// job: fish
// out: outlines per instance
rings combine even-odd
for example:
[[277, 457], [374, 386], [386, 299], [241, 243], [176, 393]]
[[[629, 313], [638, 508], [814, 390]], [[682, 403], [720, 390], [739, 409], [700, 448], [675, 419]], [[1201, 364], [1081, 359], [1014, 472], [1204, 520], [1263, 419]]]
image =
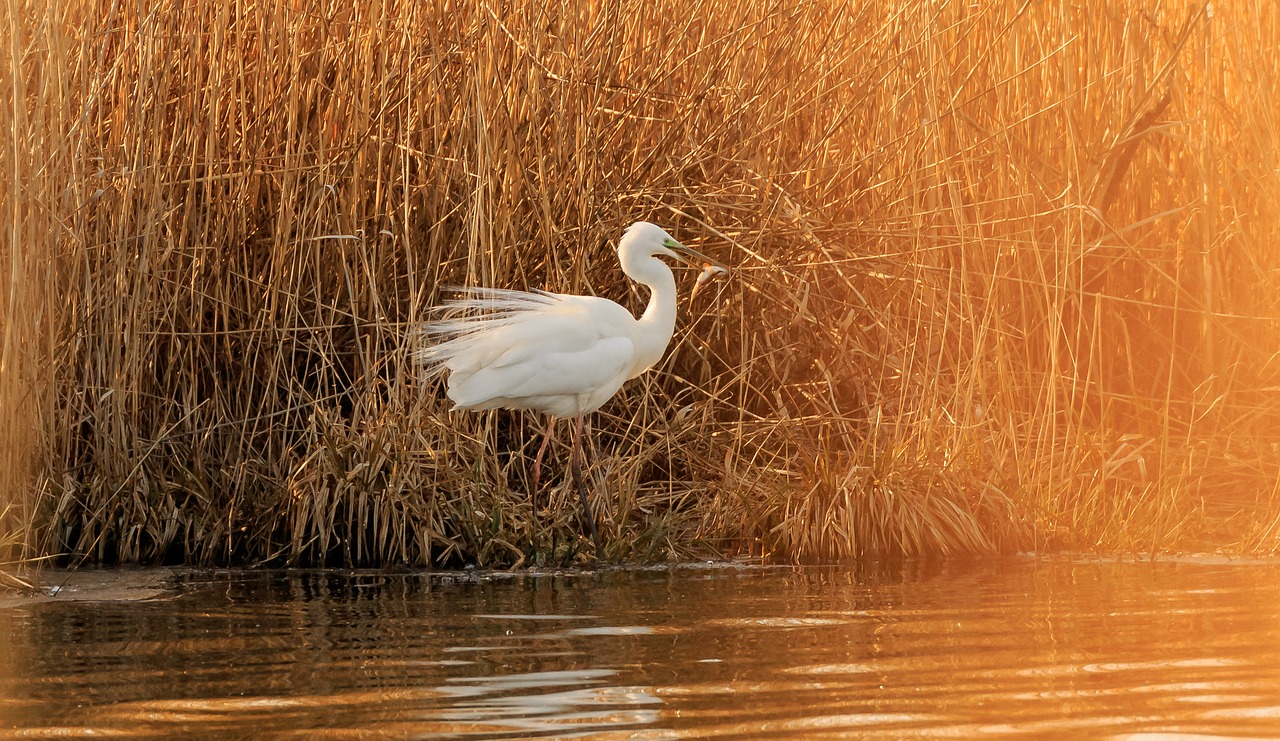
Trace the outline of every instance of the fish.
[[725, 267], [708, 263], [704, 263], [703, 269], [697, 279], [693, 290], [690, 295], [690, 303], [702, 287], [702, 286], [716, 279], [728, 276], [730, 271]]

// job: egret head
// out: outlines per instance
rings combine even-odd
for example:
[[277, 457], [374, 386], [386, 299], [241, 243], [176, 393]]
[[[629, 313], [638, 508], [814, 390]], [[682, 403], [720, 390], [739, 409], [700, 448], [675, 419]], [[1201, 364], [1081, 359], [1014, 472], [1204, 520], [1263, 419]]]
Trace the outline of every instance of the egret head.
[[700, 269], [708, 265], [716, 266], [728, 270], [722, 264], [682, 244], [669, 235], [664, 229], [652, 223], [642, 221], [633, 223], [624, 232], [618, 246], [619, 259], [625, 270], [628, 264], [644, 258], [663, 256], [673, 257]]

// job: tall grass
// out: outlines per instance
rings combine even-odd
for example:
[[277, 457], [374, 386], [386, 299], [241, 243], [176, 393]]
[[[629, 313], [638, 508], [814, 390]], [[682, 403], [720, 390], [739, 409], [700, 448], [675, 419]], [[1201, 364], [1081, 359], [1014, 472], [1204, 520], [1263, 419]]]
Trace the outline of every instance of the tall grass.
[[0, 189], [3, 235], [0, 239], [0, 587], [29, 586], [19, 575], [38, 553], [32, 530], [37, 518], [35, 496], [42, 424], [48, 389], [47, 374], [51, 338], [47, 330], [51, 319], [48, 297], [49, 257], [41, 247], [55, 225], [54, 212], [46, 205], [56, 198], [61, 176], [50, 168], [68, 160], [40, 150], [47, 142], [50, 129], [57, 130], [59, 118], [70, 113], [57, 73], [33, 68], [25, 60], [29, 29], [19, 22], [23, 7], [5, 6], [0, 50], [10, 74], [0, 75], [0, 126], [7, 134], [0, 149], [0, 171], [6, 176]]
[[[4, 212], [10, 262], [5, 341], [16, 309], [37, 311], [22, 327], [49, 327], [47, 353], [23, 356], [48, 372], [48, 404], [30, 448], [39, 464], [23, 529], [40, 551], [102, 561], [511, 564], [572, 561], [585, 545], [567, 481], [557, 476], [530, 498], [525, 467], [542, 421], [516, 413], [449, 414], [440, 390], [413, 367], [414, 327], [447, 283], [591, 292], [638, 306], [610, 251], [625, 224], [647, 218], [738, 268], [733, 281], [687, 305], [668, 358], [594, 417], [594, 488], [611, 557], [662, 558], [719, 552], [814, 558], [1022, 549], [1275, 549], [1280, 518], [1280, 333], [1278, 15], [1270, 3], [1141, 2], [1119, 10], [1073, 4], [636, 2], [566, 5], [192, 2], [164, 5], [10, 2], [13, 112], [25, 117], [6, 140]], [[30, 384], [5, 365], [4, 408]], [[562, 436], [547, 471], [568, 460]], [[48, 296], [23, 298], [27, 285], [48, 285]]]

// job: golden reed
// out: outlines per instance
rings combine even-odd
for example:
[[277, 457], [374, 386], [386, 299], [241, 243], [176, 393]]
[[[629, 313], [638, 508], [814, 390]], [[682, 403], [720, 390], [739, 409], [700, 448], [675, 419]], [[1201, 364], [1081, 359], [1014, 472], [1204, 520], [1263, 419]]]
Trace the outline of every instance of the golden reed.
[[[611, 557], [652, 559], [735, 552], [802, 559], [1026, 549], [1273, 551], [1277, 542], [1280, 466], [1280, 140], [1280, 21], [1273, 3], [1140, 2], [1118, 10], [1093, 4], [627, 2], [546, 7], [541, 3], [29, 3], [5, 5], [12, 68], [5, 146], [6, 363], [29, 330], [49, 329], [34, 362], [48, 390], [17, 406], [34, 377], [5, 365], [3, 422], [34, 413], [38, 435], [9, 437], [4, 456], [39, 463], [16, 517], [35, 550], [93, 560], [376, 564], [568, 562], [584, 549], [570, 489], [554, 475], [535, 499], [524, 488], [539, 421], [510, 413], [449, 416], [437, 384], [424, 383], [411, 362], [415, 325], [446, 283], [593, 292], [641, 305], [619, 274], [610, 248], [625, 224], [644, 217], [736, 267], [735, 280], [683, 307], [677, 342], [658, 372], [631, 386], [594, 419], [595, 490]], [[566, 461], [561, 439], [547, 471]]]

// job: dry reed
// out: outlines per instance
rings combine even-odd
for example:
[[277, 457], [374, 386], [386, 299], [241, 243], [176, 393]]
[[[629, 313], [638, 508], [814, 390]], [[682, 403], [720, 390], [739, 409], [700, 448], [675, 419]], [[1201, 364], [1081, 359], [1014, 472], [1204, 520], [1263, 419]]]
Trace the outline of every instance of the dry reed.
[[[47, 334], [43, 352], [23, 356], [49, 372], [33, 453], [40, 463], [20, 529], [39, 551], [90, 560], [374, 564], [571, 562], [586, 550], [561, 468], [565, 439], [558, 439], [535, 516], [525, 471], [541, 422], [518, 413], [454, 414], [411, 364], [413, 329], [444, 283], [594, 292], [638, 306], [609, 249], [625, 224], [646, 217], [738, 268], [734, 281], [686, 306], [668, 360], [596, 415], [593, 472], [611, 558], [654, 558], [742, 552], [802, 559], [1022, 549], [1276, 549], [1280, 516], [1280, 333], [1278, 17], [1271, 3], [1141, 2], [1120, 8], [1073, 4], [835, 3], [388, 4], [195, 2], [169, 5], [27, 2], [8, 3], [14, 121], [5, 145], [6, 344]], [[0, 395], [6, 415], [34, 378], [6, 366]], [[48, 285], [49, 301], [23, 292]]]
[[3, 235], [0, 239], [0, 588], [31, 588], [23, 573], [39, 553], [35, 542], [37, 471], [48, 387], [47, 374], [51, 337], [47, 330], [51, 319], [48, 301], [49, 257], [40, 249], [56, 225], [54, 212], [47, 205], [56, 198], [62, 175], [50, 168], [68, 160], [41, 150], [48, 142], [48, 131], [57, 129], [59, 119], [69, 114], [64, 90], [60, 89], [55, 75], [31, 70], [24, 60], [28, 29], [18, 22], [24, 8], [10, 5], [0, 18], [7, 32], [0, 47], [10, 73], [0, 76], [3, 104], [0, 108], [0, 126], [7, 134], [0, 155], [0, 171], [7, 177], [0, 191]]

